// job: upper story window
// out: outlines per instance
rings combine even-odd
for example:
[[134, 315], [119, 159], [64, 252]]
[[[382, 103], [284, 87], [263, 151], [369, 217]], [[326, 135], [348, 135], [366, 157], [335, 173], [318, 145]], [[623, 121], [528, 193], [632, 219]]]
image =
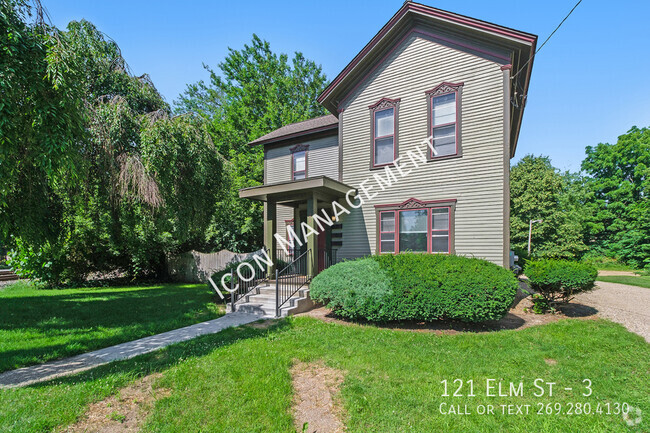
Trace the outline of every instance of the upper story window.
[[397, 155], [397, 142], [396, 138], [397, 122], [397, 116], [399, 99], [390, 99], [384, 98], [370, 107], [372, 119], [371, 167], [381, 167], [392, 163]]
[[446, 157], [451, 156], [460, 155], [460, 92], [463, 84], [443, 83], [426, 93], [429, 98], [429, 112], [429, 133], [433, 140], [433, 145], [435, 153], [431, 151], [430, 158]]
[[378, 214], [378, 251], [383, 254], [387, 253], [391, 254], [403, 252], [441, 253], [445, 254], [452, 253], [452, 224], [455, 201], [443, 202], [424, 202], [414, 199], [410, 199], [403, 203], [396, 205], [381, 205]]
[[295, 146], [290, 149], [292, 156], [292, 180], [299, 180], [307, 178], [307, 151], [309, 147], [308, 145], [302, 145], [300, 144]]

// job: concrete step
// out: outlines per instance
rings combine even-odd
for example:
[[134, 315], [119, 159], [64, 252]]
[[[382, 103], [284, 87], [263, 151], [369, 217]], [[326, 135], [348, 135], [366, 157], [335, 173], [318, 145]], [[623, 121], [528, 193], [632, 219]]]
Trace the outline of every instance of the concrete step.
[[[244, 312], [254, 314], [260, 314], [266, 317], [275, 317], [276, 313], [275, 308], [276, 299], [275, 286], [272, 287], [267, 286], [258, 288], [237, 303], [235, 307], [237, 312]], [[294, 295], [285, 302], [281, 308], [280, 317], [285, 317], [289, 315], [310, 310], [316, 305], [310, 298], [308, 285], [297, 291]], [[230, 312], [230, 304], [227, 304], [227, 312]]]
[[[275, 306], [276, 296], [275, 292], [271, 293], [264, 293], [249, 295], [246, 301], [250, 303], [260, 303]], [[308, 289], [301, 289], [293, 295], [290, 299], [296, 299], [301, 297], [305, 297], [308, 292]]]
[[268, 306], [261, 304], [249, 303], [236, 304], [236, 310], [237, 312], [253, 314], [259, 315], [265, 317], [275, 317], [275, 307]]
[[8, 281], [15, 280], [19, 279], [19, 276], [12, 271], [10, 270], [0, 270], [0, 281]]

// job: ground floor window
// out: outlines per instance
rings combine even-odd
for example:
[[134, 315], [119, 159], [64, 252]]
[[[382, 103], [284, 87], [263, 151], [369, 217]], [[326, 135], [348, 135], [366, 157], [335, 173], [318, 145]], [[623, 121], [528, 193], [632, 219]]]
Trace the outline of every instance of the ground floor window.
[[[430, 206], [418, 208], [411, 207], [404, 209], [379, 210], [378, 214], [379, 236], [379, 253], [412, 252], [451, 253], [451, 223], [452, 205], [448, 206]], [[421, 202], [424, 206], [427, 202]]]

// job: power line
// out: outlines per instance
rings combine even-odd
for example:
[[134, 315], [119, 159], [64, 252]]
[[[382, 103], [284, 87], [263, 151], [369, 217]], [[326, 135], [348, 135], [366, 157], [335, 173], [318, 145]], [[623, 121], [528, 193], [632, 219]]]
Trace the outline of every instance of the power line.
[[518, 75], [533, 59], [536, 54], [540, 52], [540, 51], [544, 46], [559, 29], [574, 11], [583, 0], [579, 0], [570, 11], [546, 39], [535, 52], [531, 54], [530, 58], [528, 60], [510, 79], [515, 79]]

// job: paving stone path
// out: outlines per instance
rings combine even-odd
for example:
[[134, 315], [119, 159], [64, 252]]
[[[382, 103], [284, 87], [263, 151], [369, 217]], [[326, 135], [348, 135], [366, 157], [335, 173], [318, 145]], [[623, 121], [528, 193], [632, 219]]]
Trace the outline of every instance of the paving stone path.
[[22, 387], [27, 385], [77, 373], [86, 370], [114, 361], [127, 359], [157, 350], [169, 345], [193, 339], [202, 335], [217, 333], [227, 328], [254, 322], [261, 319], [260, 315], [236, 312], [227, 314], [219, 318], [125, 343], [64, 359], [5, 372], [0, 375], [0, 388]]

